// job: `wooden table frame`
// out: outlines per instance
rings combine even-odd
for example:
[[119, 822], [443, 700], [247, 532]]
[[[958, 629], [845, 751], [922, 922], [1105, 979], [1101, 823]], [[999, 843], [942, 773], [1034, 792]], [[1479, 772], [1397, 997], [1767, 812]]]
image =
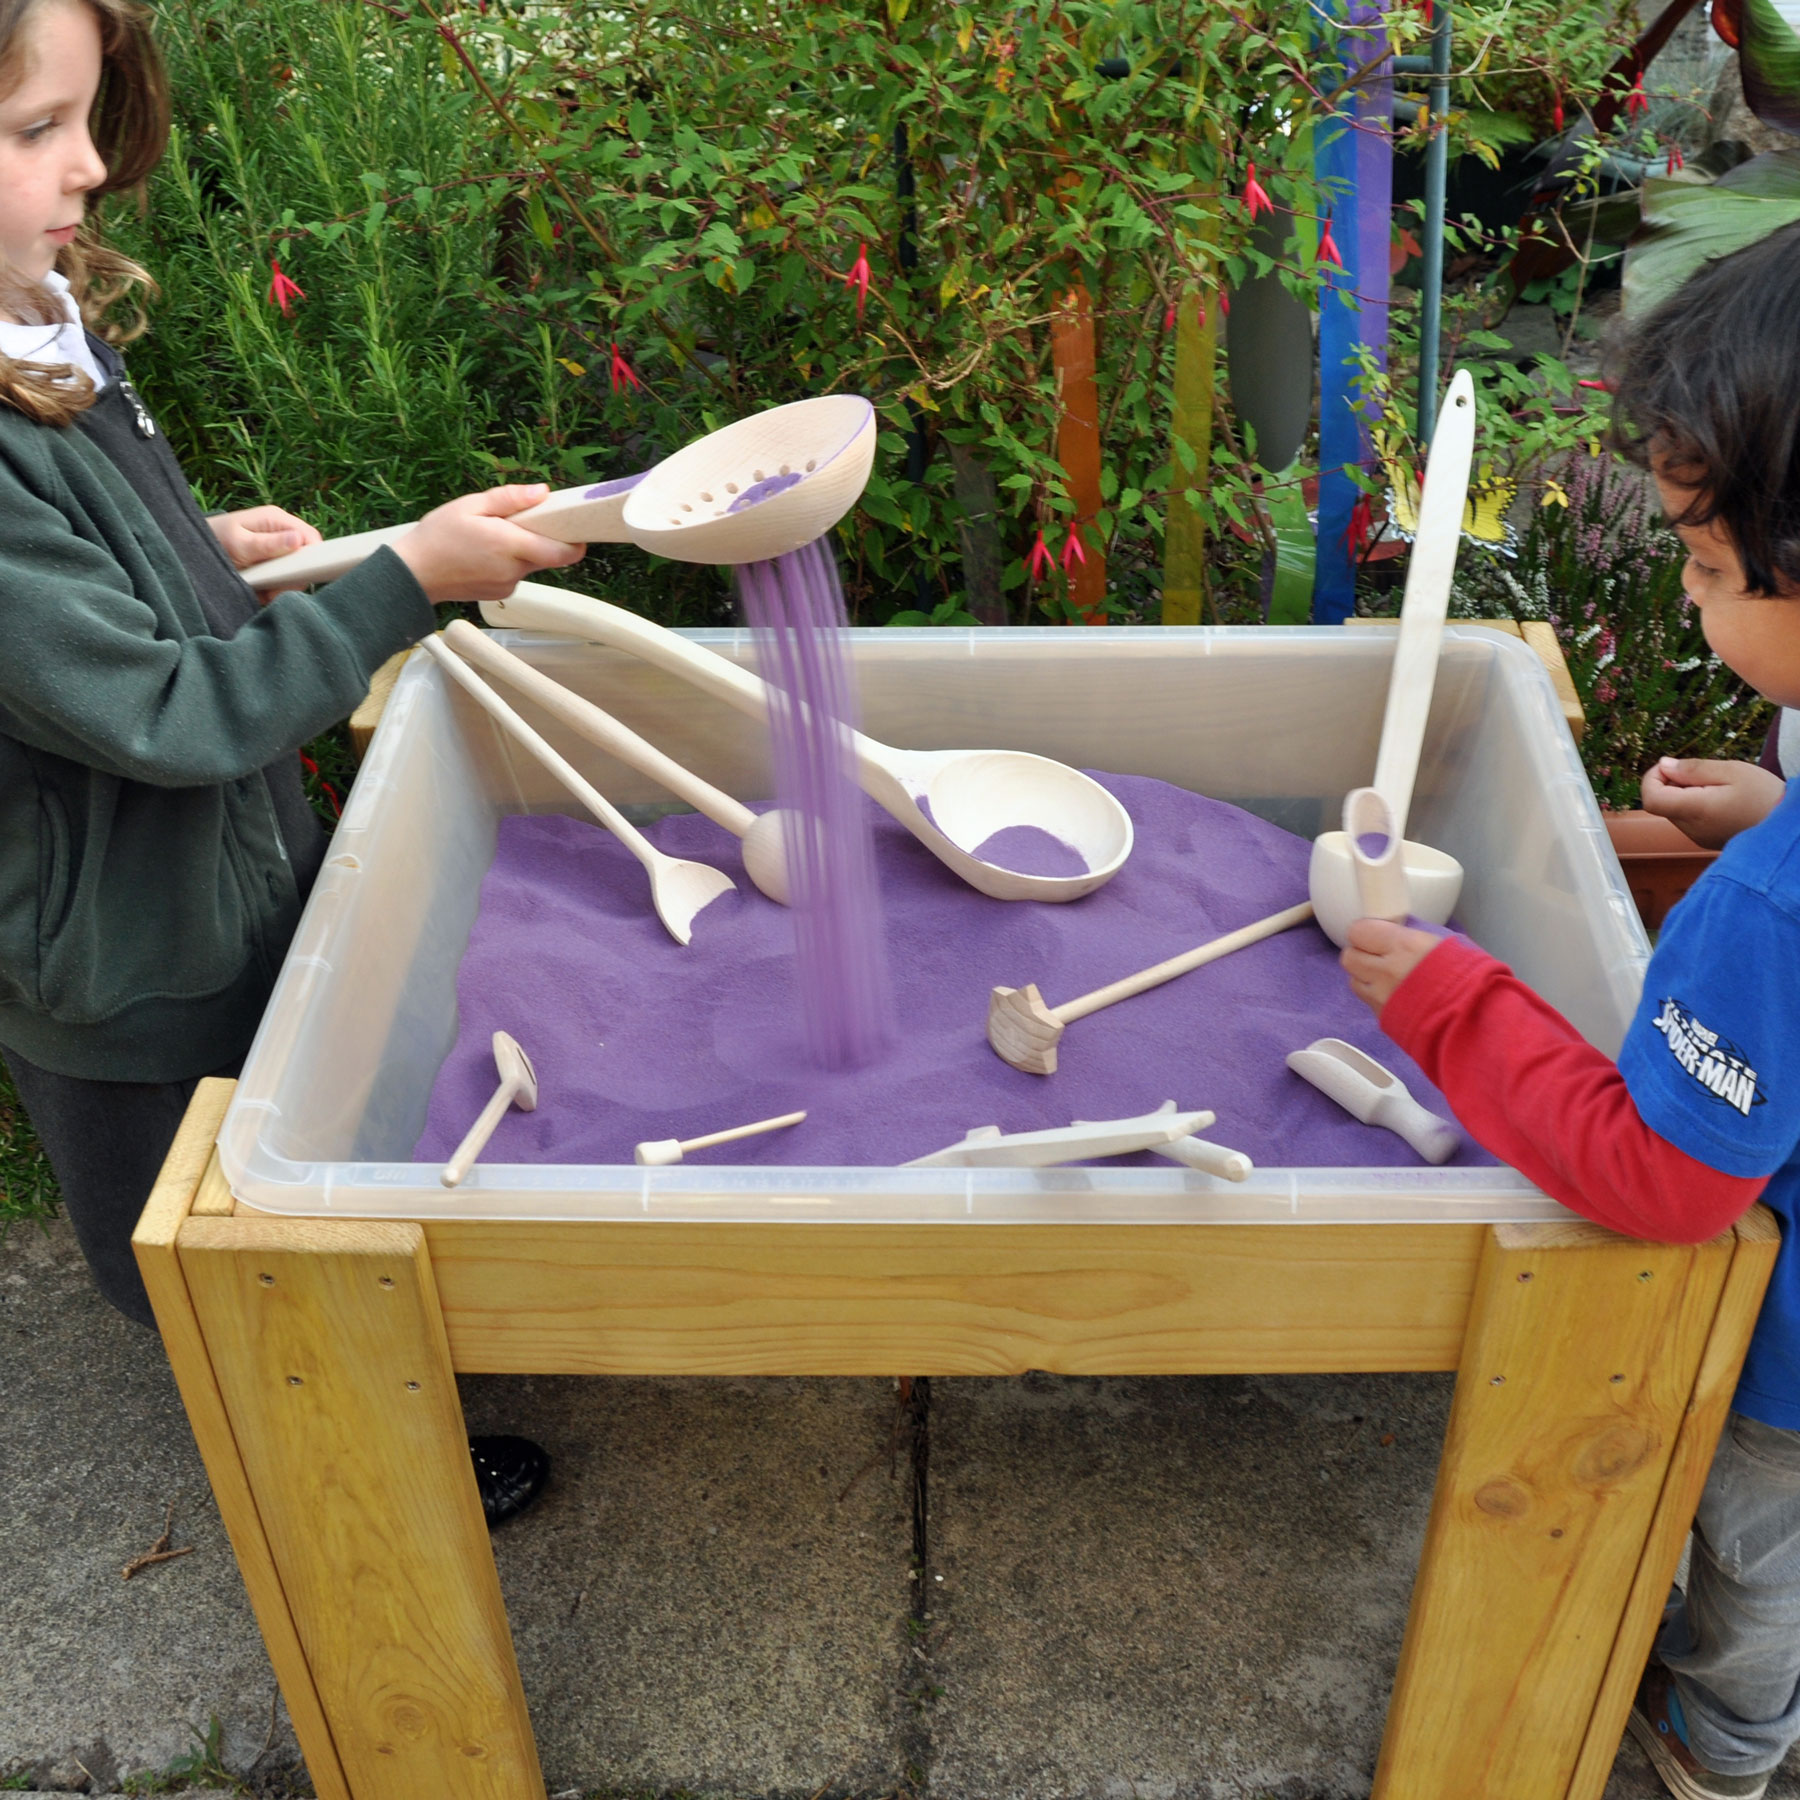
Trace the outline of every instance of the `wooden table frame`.
[[1762, 1208], [1703, 1246], [1644, 1245], [1587, 1225], [924, 1225], [303, 1220], [238, 1209], [213, 1152], [233, 1083], [209, 1080], [197, 1093], [133, 1239], [171, 1362], [319, 1800], [543, 1800], [542, 1775], [466, 1446], [456, 1373], [1002, 1375], [1034, 1368], [1082, 1374], [1458, 1370], [1455, 1395], [1374, 1787], [1375, 1800], [1598, 1800], [1733, 1391], [1779, 1238]]

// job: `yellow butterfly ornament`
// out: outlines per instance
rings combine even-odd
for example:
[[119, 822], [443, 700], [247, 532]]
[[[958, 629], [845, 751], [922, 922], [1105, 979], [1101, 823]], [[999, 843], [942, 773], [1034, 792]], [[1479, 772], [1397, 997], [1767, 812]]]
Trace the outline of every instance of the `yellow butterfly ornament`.
[[[1494, 476], [1484, 469], [1480, 483], [1470, 485], [1461, 528], [1467, 541], [1510, 559], [1517, 554], [1517, 536], [1506, 516], [1519, 491], [1516, 480]], [[1417, 535], [1420, 500], [1419, 476], [1403, 458], [1384, 452], [1381, 459], [1388, 481], [1386, 496], [1387, 529], [1410, 544]]]

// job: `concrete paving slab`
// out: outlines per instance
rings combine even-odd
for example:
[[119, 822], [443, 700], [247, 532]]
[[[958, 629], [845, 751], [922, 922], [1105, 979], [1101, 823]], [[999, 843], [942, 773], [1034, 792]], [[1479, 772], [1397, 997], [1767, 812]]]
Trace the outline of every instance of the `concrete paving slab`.
[[1442, 1376], [1083, 1379], [1034, 1374], [1012, 1381], [933, 1383], [931, 1445], [931, 1793], [934, 1800], [1353, 1800], [1368, 1793], [1434, 1477], [1452, 1381]]
[[[0, 1394], [5, 1395], [6, 1455], [0, 1459], [0, 1515], [7, 1520], [0, 1583], [0, 1778], [22, 1772], [45, 1788], [111, 1790], [125, 1774], [162, 1767], [194, 1749], [194, 1734], [219, 1717], [227, 1766], [243, 1770], [268, 1743], [261, 1768], [292, 1761], [298, 1755], [283, 1716], [268, 1737], [275, 1683], [159, 1340], [113, 1311], [94, 1291], [66, 1223], [14, 1227], [0, 1244]], [[122, 1566], [157, 1540], [173, 1502], [173, 1542], [194, 1552], [123, 1581]]]
[[910, 1602], [910, 1467], [902, 1445], [891, 1477], [885, 1452], [897, 1417], [894, 1382], [867, 1380], [477, 1378], [462, 1383], [469, 1428], [525, 1432], [554, 1450], [552, 1485], [532, 1512], [494, 1534], [497, 1559], [548, 1786], [733, 1796], [891, 1793], [905, 1777], [907, 1721], [899, 1680]]

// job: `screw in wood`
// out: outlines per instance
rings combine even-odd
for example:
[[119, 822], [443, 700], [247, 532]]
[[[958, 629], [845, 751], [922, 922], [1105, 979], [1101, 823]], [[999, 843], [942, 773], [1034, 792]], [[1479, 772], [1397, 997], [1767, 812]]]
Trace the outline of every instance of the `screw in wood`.
[[1626, 1376], [1622, 1373], [1616, 1373], [1610, 1377], [1610, 1382], [1615, 1385], [1623, 1383]]
[[1534, 1274], [1530, 1271], [1525, 1271], [1518, 1274], [1517, 1281], [1523, 1283], [1531, 1281]]
[[384, 1289], [393, 1289], [395, 1285], [394, 1278], [386, 1276], [382, 1276], [378, 1278], [378, 1285]]
[[404, 1384], [408, 1392], [417, 1392], [421, 1391], [421, 1384], [415, 1380], [409, 1380]]
[[1496, 1375], [1490, 1380], [1490, 1385], [1497, 1387], [1504, 1384], [1506, 1378], [1502, 1375]]
[[296, 1375], [290, 1375], [287, 1379], [288, 1385], [295, 1387], [303, 1385], [303, 1378]]
[[1653, 1277], [1653, 1271], [1649, 1270], [1644, 1270], [1639, 1272], [1637, 1279], [1641, 1282], [1650, 1281]]
[[268, 1287], [272, 1287], [275, 1283], [275, 1279], [272, 1274], [264, 1273], [259, 1273], [258, 1280], [261, 1286]]

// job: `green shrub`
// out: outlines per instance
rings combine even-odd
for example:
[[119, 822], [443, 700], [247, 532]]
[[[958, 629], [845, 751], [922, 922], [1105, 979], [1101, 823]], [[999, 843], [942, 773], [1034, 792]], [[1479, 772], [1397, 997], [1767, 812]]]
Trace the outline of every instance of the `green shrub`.
[[[178, 137], [142, 221], [121, 210], [117, 228], [164, 281], [153, 334], [133, 358], [209, 502], [282, 501], [334, 533], [411, 516], [447, 494], [513, 475], [564, 484], [626, 473], [746, 410], [810, 393], [854, 387], [877, 401], [883, 425], [877, 473], [839, 540], [856, 616], [1062, 616], [1056, 577], [1028, 592], [1020, 559], [1039, 527], [1060, 547], [1072, 510], [1054, 454], [1057, 405], [1048, 326], [1077, 281], [1091, 294], [1098, 330], [1105, 508], [1087, 538], [1110, 553], [1115, 605], [1128, 617], [1156, 618], [1170, 451], [1171, 306], [1200, 302], [1258, 270], [1240, 197], [1248, 162], [1298, 221], [1283, 278], [1311, 288], [1313, 222], [1327, 204], [1311, 182], [1309, 123], [1337, 104], [1342, 44], [1318, 39], [1311, 9], [1290, 2], [1228, 9], [1191, 0], [1030, 0], [998, 10], [927, 0], [575, 0], [553, 7], [526, 0], [171, 0], [159, 15], [177, 97]], [[1457, 11], [1464, 42], [1489, 44], [1464, 98], [1590, 83], [1611, 54], [1605, 25], [1552, 32], [1553, 0], [1471, 0]], [[719, 574], [598, 550], [573, 578], [674, 623], [729, 616]], [[1223, 456], [1202, 512], [1242, 510], [1244, 471]], [[1497, 115], [1473, 104], [1454, 117], [1460, 143], [1482, 144]], [[267, 297], [274, 258], [305, 293], [285, 316]], [[1389, 14], [1400, 47], [1417, 48], [1423, 20], [1410, 3]], [[865, 252], [871, 277], [864, 305], [844, 279]]]

